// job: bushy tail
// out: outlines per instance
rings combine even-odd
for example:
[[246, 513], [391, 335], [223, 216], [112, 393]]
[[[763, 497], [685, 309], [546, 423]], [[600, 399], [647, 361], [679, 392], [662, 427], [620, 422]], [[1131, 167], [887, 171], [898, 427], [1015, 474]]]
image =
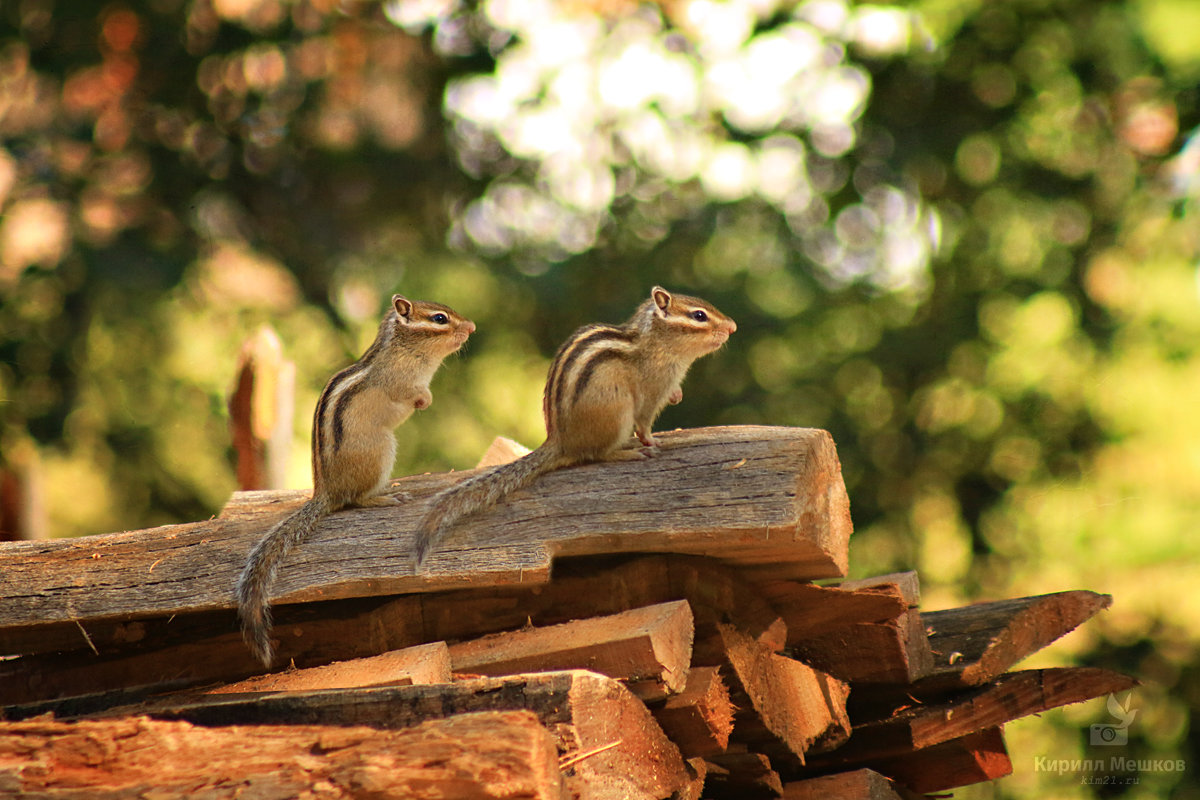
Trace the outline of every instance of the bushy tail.
[[270, 638], [272, 622], [270, 608], [270, 591], [280, 564], [291, 549], [308, 537], [318, 521], [332, 510], [324, 499], [314, 497], [294, 513], [270, 529], [252, 549], [236, 586], [236, 592], [244, 640], [255, 655], [265, 666], [270, 667], [274, 654]]
[[427, 557], [440, 542], [452, 526], [467, 515], [493, 506], [515, 491], [527, 486], [540, 476], [571, 463], [560, 455], [543, 446], [515, 461], [495, 467], [445, 490], [434, 497], [431, 508], [418, 526], [415, 544], [415, 559], [418, 572]]

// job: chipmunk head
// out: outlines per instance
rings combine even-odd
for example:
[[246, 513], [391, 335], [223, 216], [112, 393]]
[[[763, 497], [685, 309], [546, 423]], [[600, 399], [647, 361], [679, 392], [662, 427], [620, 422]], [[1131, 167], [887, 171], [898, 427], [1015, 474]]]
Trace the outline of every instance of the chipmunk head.
[[392, 298], [392, 307], [395, 317], [389, 320], [397, 337], [405, 339], [406, 343], [429, 348], [434, 357], [443, 357], [458, 350], [476, 328], [474, 323], [447, 306], [433, 302], [411, 300], [397, 293]]
[[707, 354], [720, 348], [737, 328], [735, 321], [701, 298], [671, 293], [659, 286], [652, 288], [650, 300], [644, 303], [639, 312], [648, 328], [668, 336], [672, 346], [678, 346], [696, 356]]

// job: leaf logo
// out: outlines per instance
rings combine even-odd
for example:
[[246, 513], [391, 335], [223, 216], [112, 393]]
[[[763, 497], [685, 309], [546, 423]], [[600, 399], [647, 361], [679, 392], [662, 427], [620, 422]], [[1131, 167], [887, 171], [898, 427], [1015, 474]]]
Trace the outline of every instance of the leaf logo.
[[1132, 723], [1139, 710], [1131, 708], [1132, 692], [1126, 698], [1123, 704], [1117, 698], [1115, 694], [1109, 694], [1107, 701], [1107, 709], [1109, 714], [1119, 722], [1118, 728], [1126, 728]]

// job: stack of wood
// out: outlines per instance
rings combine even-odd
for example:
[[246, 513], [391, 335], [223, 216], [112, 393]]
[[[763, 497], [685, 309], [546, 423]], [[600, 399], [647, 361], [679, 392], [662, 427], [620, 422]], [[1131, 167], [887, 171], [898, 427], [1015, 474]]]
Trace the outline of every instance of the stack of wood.
[[0, 790], [59, 798], [127, 795], [521, 798], [897, 798], [995, 779], [1012, 771], [1000, 730], [1009, 720], [1132, 687], [1127, 677], [1090, 667], [1009, 671], [1019, 662], [1108, 606], [1110, 597], [1078, 590], [939, 611], [921, 610], [915, 573], [817, 585], [846, 575], [851, 518], [837, 455], [828, 433], [806, 429], [738, 427], [664, 433], [657, 458], [579, 467], [552, 473], [505, 505], [462, 525], [419, 575], [409, 557], [412, 533], [433, 493], [470, 473], [416, 476], [396, 482], [408, 500], [394, 509], [351, 510], [328, 517], [280, 571], [275, 632], [283, 670], [265, 674], [239, 640], [231, 587], [250, 546], [265, 529], [304, 498], [297, 492], [243, 492], [214, 520], [68, 541], [7, 543], [0, 550], [0, 738]]

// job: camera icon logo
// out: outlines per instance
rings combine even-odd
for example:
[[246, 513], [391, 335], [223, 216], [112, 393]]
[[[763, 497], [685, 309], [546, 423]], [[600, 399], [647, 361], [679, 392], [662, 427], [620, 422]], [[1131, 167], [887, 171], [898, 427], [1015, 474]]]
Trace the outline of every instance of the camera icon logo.
[[1092, 724], [1090, 728], [1089, 744], [1095, 746], [1102, 746], [1106, 745], [1117, 746], [1123, 746], [1128, 744], [1128, 733], [1127, 728], [1108, 724]]
[[1117, 720], [1117, 724], [1106, 724], [1100, 723], [1091, 725], [1089, 731], [1089, 744], [1093, 746], [1124, 746], [1128, 744], [1128, 729], [1136, 716], [1138, 710], [1130, 708], [1131, 696], [1127, 696], [1124, 704], [1118, 701], [1114, 694], [1109, 694], [1107, 702], [1107, 711]]

